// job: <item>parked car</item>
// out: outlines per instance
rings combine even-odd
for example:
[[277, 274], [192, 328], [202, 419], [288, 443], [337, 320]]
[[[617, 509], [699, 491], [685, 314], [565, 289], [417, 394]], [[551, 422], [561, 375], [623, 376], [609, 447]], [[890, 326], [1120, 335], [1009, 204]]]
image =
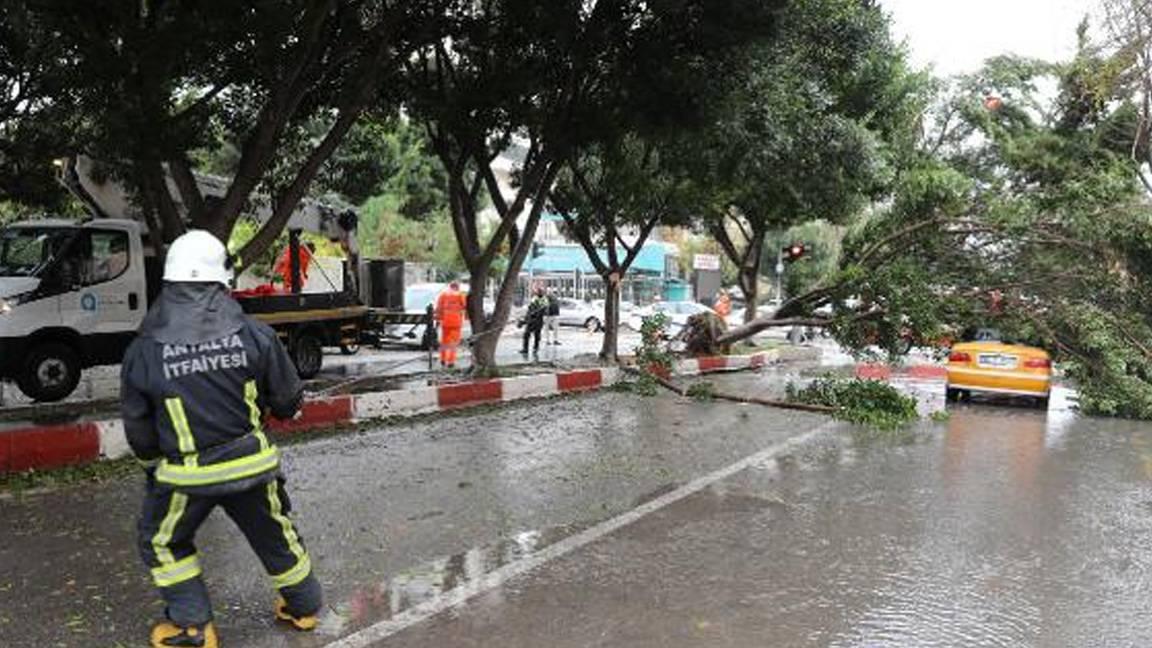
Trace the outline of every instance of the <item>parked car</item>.
[[594, 303], [570, 298], [558, 298], [559, 308], [559, 325], [564, 326], [582, 327], [590, 331], [603, 331], [603, 306], [597, 307]]
[[[741, 326], [745, 323], [745, 309], [741, 308], [735, 310], [724, 319], [730, 328], [734, 327]], [[756, 310], [756, 314], [757, 318], [762, 318], [771, 317], [776, 311], [778, 307], [774, 305], [765, 304], [759, 306]]]
[[[624, 300], [619, 301], [620, 313], [622, 315], [626, 315], [635, 310], [636, 306], [632, 302]], [[605, 300], [601, 299], [597, 299], [590, 302], [592, 304], [602, 313], [605, 305]]]
[[630, 315], [627, 321], [627, 326], [635, 331], [639, 331], [645, 318], [653, 315], [658, 312], [664, 313], [668, 318], [668, 328], [666, 332], [669, 337], [674, 337], [685, 327], [689, 318], [694, 315], [706, 312], [716, 314], [713, 310], [705, 305], [689, 301], [671, 301], [667, 302], [658, 302], [649, 306], [634, 310]]
[[1052, 363], [1049, 354], [1040, 348], [1008, 342], [995, 329], [980, 329], [964, 337], [970, 341], [955, 344], [950, 351], [947, 366], [946, 398], [950, 402], [969, 398], [973, 392], [1029, 397], [1039, 406], [1046, 409], [1050, 398], [1052, 374]]

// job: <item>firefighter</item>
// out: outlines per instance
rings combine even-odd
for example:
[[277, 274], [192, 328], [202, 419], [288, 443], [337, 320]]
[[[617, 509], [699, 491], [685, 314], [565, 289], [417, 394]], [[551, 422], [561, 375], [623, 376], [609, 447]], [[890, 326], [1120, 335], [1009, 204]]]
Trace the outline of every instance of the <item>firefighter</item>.
[[147, 473], [144, 502], [138, 524], [139, 550], [166, 605], [166, 618], [152, 627], [151, 646], [217, 647], [212, 611], [194, 539], [198, 528], [217, 505], [236, 523], [261, 561], [279, 595], [274, 608], [274, 618], [304, 632], [316, 627], [322, 589], [312, 572], [311, 559], [290, 516], [291, 509], [280, 470], [280, 455], [261, 425], [266, 412], [281, 420], [296, 416], [302, 401], [302, 385], [289, 357], [272, 329], [246, 316], [228, 291], [232, 273], [224, 245], [207, 231], [193, 230], [178, 238], [169, 249], [164, 270], [164, 287], [124, 357], [122, 368], [122, 414], [127, 440]]
[[452, 281], [447, 290], [440, 294], [436, 305], [435, 317], [441, 328], [440, 357], [441, 366], [448, 368], [454, 368], [457, 360], [457, 352], [461, 339], [461, 331], [467, 315], [466, 310], [466, 294], [460, 291], [460, 285], [458, 281]]

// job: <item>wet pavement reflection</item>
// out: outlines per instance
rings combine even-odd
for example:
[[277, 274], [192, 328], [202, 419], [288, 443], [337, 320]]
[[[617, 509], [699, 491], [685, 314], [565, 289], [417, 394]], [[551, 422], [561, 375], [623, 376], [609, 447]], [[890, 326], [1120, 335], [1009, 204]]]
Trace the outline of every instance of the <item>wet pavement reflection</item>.
[[[316, 647], [464, 590], [476, 596], [372, 644], [382, 646], [740, 646], [1148, 646], [1152, 635], [1152, 424], [1083, 418], [1073, 412], [1073, 393], [1059, 389], [1047, 413], [1005, 400], [949, 406], [946, 421], [925, 420], [902, 434], [863, 434], [839, 424], [769, 460], [756, 462], [530, 571], [496, 583], [490, 576], [614, 519], [759, 451], [824, 425], [824, 418], [739, 405], [609, 393], [423, 422], [294, 446], [288, 450], [290, 483], [304, 533], [326, 586], [329, 607], [315, 636], [290, 635], [272, 627], [268, 615], [271, 594], [249, 550], [220, 515], [206, 525], [200, 543], [227, 646]], [[0, 646], [136, 645], [157, 605], [132, 549], [131, 530], [139, 485], [130, 480], [0, 502]], [[786, 374], [771, 371], [706, 378], [727, 389], [772, 396]], [[918, 397], [924, 414], [945, 410], [942, 383], [906, 380], [899, 386]]]
[[1152, 621], [1146, 611], [1152, 588], [1152, 426], [1134, 422], [1081, 419], [1065, 408], [1043, 413], [1022, 407], [983, 403], [953, 408], [948, 422], [922, 424], [913, 435], [885, 438], [845, 434], [813, 444], [788, 459], [744, 472], [459, 609], [380, 643], [390, 646], [1152, 646]]

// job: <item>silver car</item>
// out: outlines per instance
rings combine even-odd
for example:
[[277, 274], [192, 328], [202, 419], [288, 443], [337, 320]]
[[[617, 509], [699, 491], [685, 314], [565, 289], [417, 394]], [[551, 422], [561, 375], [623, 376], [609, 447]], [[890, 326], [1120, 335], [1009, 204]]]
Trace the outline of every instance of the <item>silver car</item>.
[[660, 302], [633, 311], [628, 319], [627, 326], [636, 331], [640, 331], [644, 318], [651, 316], [658, 312], [664, 313], [668, 319], [667, 329], [666, 333], [671, 337], [676, 336], [687, 324], [688, 319], [694, 315], [709, 312], [716, 314], [712, 309], [705, 305], [690, 301], [671, 301], [667, 302]]
[[594, 303], [570, 298], [559, 298], [559, 317], [558, 321], [561, 326], [581, 327], [591, 331], [603, 331], [603, 307], [597, 307]]

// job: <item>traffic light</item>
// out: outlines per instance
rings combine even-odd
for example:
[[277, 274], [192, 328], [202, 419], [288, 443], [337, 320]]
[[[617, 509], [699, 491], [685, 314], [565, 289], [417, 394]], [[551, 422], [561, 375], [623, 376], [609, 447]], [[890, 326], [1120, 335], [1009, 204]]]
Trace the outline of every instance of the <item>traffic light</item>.
[[797, 242], [783, 248], [782, 255], [783, 260], [787, 262], [795, 262], [804, 256], [807, 250], [804, 244], [805, 243]]

